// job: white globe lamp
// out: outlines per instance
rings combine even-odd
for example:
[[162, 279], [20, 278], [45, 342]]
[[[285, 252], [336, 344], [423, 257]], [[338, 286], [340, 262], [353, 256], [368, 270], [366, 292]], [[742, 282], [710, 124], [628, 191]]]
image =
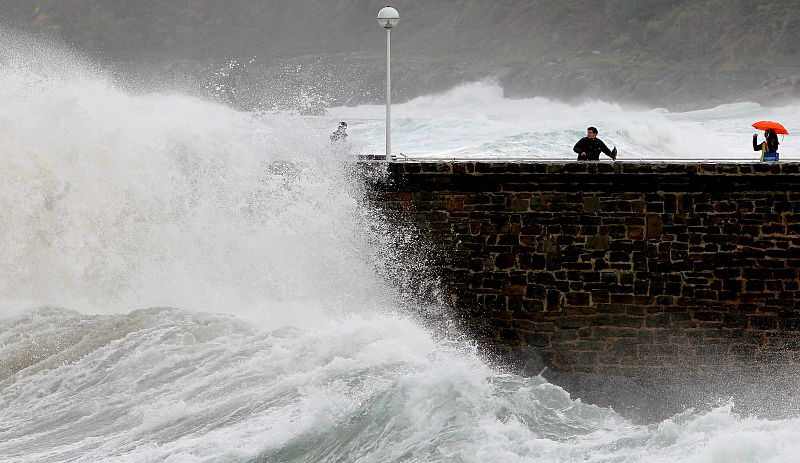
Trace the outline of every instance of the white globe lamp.
[[378, 22], [383, 28], [390, 29], [396, 26], [399, 22], [400, 17], [398, 11], [392, 7], [388, 6], [381, 9], [378, 14]]

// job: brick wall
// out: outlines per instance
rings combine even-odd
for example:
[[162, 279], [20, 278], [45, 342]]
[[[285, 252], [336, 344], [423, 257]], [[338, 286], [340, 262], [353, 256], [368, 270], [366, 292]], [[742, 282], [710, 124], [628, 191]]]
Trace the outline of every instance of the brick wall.
[[800, 364], [800, 164], [508, 163], [405, 163], [390, 164], [388, 176], [373, 186], [374, 199], [400, 219], [413, 223], [445, 252], [433, 263], [460, 318], [483, 345], [506, 353], [531, 346], [550, 369], [574, 375], [598, 374], [628, 377], [643, 381], [715, 367], [738, 365], [751, 369], [773, 369]]

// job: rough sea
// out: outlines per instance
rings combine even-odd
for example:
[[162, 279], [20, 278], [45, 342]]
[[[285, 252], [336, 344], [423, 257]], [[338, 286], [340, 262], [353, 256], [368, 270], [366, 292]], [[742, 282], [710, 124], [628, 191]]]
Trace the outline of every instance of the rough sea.
[[[435, 331], [419, 319], [416, 302], [398, 289], [394, 240], [404, 238], [361, 202], [361, 187], [351, 168], [354, 155], [383, 152], [383, 107], [330, 108], [325, 116], [238, 112], [223, 105], [177, 94], [145, 94], [129, 91], [69, 52], [32, 50], [4, 33], [0, 55], [0, 462], [678, 462], [759, 463], [800, 461], [800, 418], [773, 420], [738, 415], [732, 397], [707, 410], [690, 410], [650, 425], [634, 424], [612, 410], [587, 403], [539, 377], [526, 378], [505, 373], [478, 356], [474, 345], [456, 332]], [[751, 122], [769, 118], [800, 129], [800, 105], [766, 108], [749, 102], [681, 114], [597, 101], [571, 105], [543, 99], [507, 100], [493, 83], [476, 83], [395, 106], [395, 154], [419, 158], [572, 159], [571, 147], [590, 124], [598, 127], [605, 142], [620, 149], [620, 160], [681, 159], [754, 160]], [[350, 124], [348, 147], [331, 148], [328, 137], [341, 119]], [[784, 159], [800, 159], [800, 145], [789, 135], [781, 146]]]

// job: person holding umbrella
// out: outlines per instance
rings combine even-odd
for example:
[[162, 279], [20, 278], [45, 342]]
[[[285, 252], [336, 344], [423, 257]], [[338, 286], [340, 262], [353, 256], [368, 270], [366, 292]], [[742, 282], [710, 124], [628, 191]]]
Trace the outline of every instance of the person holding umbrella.
[[753, 124], [754, 128], [765, 130], [764, 135], [765, 141], [758, 144], [758, 134], [753, 134], [753, 151], [762, 151], [761, 162], [772, 162], [779, 161], [779, 156], [778, 149], [779, 145], [777, 133], [788, 134], [788, 131], [780, 124], [770, 121], [761, 121]]

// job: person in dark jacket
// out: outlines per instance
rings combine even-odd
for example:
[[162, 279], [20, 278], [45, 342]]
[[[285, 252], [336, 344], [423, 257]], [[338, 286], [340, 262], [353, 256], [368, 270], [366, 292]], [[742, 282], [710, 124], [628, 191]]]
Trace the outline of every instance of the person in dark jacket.
[[578, 141], [572, 150], [578, 155], [577, 161], [598, 161], [601, 152], [609, 156], [612, 160], [616, 160], [617, 154], [616, 146], [613, 151], [608, 149], [604, 142], [597, 138], [598, 130], [594, 127], [589, 127], [587, 130], [587, 136]]
[[770, 128], [764, 132], [765, 141], [759, 144], [757, 140], [758, 138], [758, 134], [753, 134], [753, 147], [754, 151], [762, 151], [761, 160], [762, 162], [777, 161], [779, 160], [779, 155], [778, 151], [779, 143], [775, 130]]

